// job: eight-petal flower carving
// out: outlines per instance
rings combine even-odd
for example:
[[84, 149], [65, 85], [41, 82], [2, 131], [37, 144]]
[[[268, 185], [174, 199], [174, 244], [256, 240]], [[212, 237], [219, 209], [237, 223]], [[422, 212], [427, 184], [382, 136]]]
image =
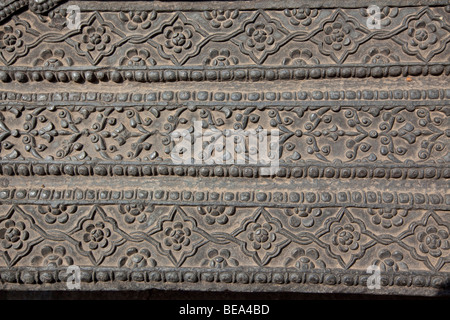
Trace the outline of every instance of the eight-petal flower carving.
[[450, 224], [444, 220], [434, 212], [427, 212], [420, 222], [414, 222], [410, 225], [409, 230], [400, 235], [399, 237], [403, 242], [409, 246], [409, 249], [413, 257], [424, 262], [425, 265], [432, 270], [440, 270], [444, 264], [450, 261]]
[[240, 228], [233, 232], [234, 236], [241, 241], [241, 248], [244, 253], [245, 254], [253, 258], [258, 265], [265, 265], [274, 257], [278, 255], [284, 247], [288, 245], [290, 241], [282, 232], [282, 226], [279, 220], [272, 217], [268, 212], [263, 209], [258, 209], [253, 215], [253, 216], [243, 221]]
[[336, 63], [341, 63], [346, 59], [348, 55], [356, 52], [359, 46], [364, 40], [366, 37], [365, 30], [353, 19], [346, 16], [341, 12], [339, 11], [327, 20], [322, 23], [322, 30], [310, 40], [317, 44], [320, 52], [325, 55], [330, 56]]
[[449, 37], [448, 35], [450, 28], [444, 25], [443, 18], [433, 14], [430, 10], [426, 10], [418, 16], [413, 16], [407, 19], [406, 23], [407, 27], [407, 30], [395, 37], [396, 42], [400, 43], [404, 52], [410, 55], [413, 55], [424, 61], [429, 61], [437, 54], [443, 51], [447, 44]]
[[364, 224], [361, 220], [354, 218], [348, 210], [342, 209], [336, 216], [325, 221], [325, 227], [317, 232], [316, 236], [325, 244], [328, 254], [339, 262], [344, 268], [348, 268], [355, 263], [355, 261], [363, 257], [367, 249], [376, 244], [371, 235], [366, 229]]

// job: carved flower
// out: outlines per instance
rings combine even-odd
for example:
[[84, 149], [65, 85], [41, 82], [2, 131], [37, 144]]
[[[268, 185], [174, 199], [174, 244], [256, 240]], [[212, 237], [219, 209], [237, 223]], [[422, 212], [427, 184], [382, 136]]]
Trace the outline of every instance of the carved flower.
[[416, 236], [419, 243], [419, 248], [422, 253], [428, 254], [436, 258], [443, 256], [443, 250], [446, 251], [450, 249], [449, 234], [448, 229], [443, 227], [441, 229], [437, 226], [432, 225], [425, 228], [417, 233]]
[[345, 253], [351, 251], [357, 251], [360, 247], [358, 242], [360, 239], [360, 234], [357, 230], [354, 225], [350, 224], [337, 225], [333, 230], [332, 244], [336, 246], [340, 251]]
[[331, 57], [336, 63], [343, 63], [348, 56], [356, 51], [363, 40], [365, 36], [365, 34], [356, 22], [341, 12], [337, 12], [334, 16], [326, 21], [323, 25], [323, 30], [312, 37], [311, 41], [318, 45], [319, 51], [323, 54]]
[[189, 246], [191, 242], [189, 238], [192, 232], [190, 228], [186, 226], [181, 222], [175, 222], [164, 230], [165, 237], [164, 242], [166, 246], [171, 248], [176, 251], [180, 251], [184, 247]]
[[339, 51], [346, 47], [350, 46], [352, 43], [352, 36], [351, 38], [352, 25], [340, 22], [335, 22], [325, 27], [324, 32], [326, 35], [324, 38], [324, 43], [329, 46], [335, 51]]
[[415, 22], [415, 24], [408, 29], [408, 35], [410, 38], [409, 44], [413, 47], [417, 47], [421, 50], [426, 50], [432, 45], [436, 44], [438, 41], [438, 37], [436, 33], [438, 28], [432, 23], [428, 23], [424, 20], [420, 20]]
[[147, 49], [142, 49], [138, 50], [134, 48], [132, 49], [131, 49], [126, 52], [126, 56], [121, 58], [119, 62], [120, 66], [145, 66], [148, 64], [153, 66], [156, 65], [156, 61], [152, 58], [150, 57], [150, 53]]
[[410, 144], [414, 144], [416, 142], [416, 138], [423, 134], [420, 130], [415, 130], [415, 128], [413, 124], [409, 122], [399, 128], [398, 133], [399, 136], [404, 139]]
[[285, 9], [284, 12], [285, 16], [290, 17], [289, 21], [292, 25], [297, 26], [301, 23], [301, 24], [305, 26], [309, 26], [312, 22], [312, 18], [316, 17], [318, 14], [318, 10], [316, 9], [304, 8], [299, 8], [297, 9]]
[[224, 268], [229, 266], [230, 265], [236, 267], [240, 264], [239, 263], [236, 259], [232, 258], [231, 259], [231, 254], [229, 250], [227, 249], [223, 249], [219, 251], [216, 249], [212, 249], [208, 251], [207, 255], [209, 259], [205, 259], [202, 264], [203, 266], [207, 266], [213, 268]]
[[111, 135], [115, 141], [116, 140], [120, 146], [126, 143], [127, 139], [131, 137], [131, 134], [127, 128], [122, 124], [120, 124], [111, 134]]
[[140, 250], [135, 247], [127, 249], [126, 256], [119, 259], [119, 267], [126, 266], [131, 269], [138, 268], [143, 268], [148, 266], [153, 267], [157, 265], [156, 261], [151, 257], [151, 253], [148, 249], [144, 248], [140, 249]]
[[249, 226], [249, 230], [251, 230], [248, 235], [248, 240], [250, 240], [252, 248], [256, 250], [260, 250], [261, 248], [265, 250], [270, 250], [272, 246], [272, 242], [274, 242], [277, 237], [275, 231], [270, 223], [262, 223], [264, 224], [257, 223], [253, 223]]
[[369, 7], [370, 8], [362, 8], [361, 7], [360, 12], [363, 17], [369, 18], [373, 18], [373, 22], [374, 24], [378, 22], [380, 23], [380, 26], [385, 27], [391, 24], [391, 19], [389, 18], [393, 18], [397, 17], [399, 11], [397, 7], [393, 7], [393, 8], [386, 6], [385, 6], [380, 9], [379, 13], [373, 10]]
[[291, 51], [288, 58], [283, 59], [282, 64], [285, 65], [295, 65], [299, 66], [312, 65], [316, 65], [320, 64], [320, 61], [315, 57], [313, 57], [313, 55], [311, 51], [307, 49], [296, 49]]
[[23, 246], [25, 242], [29, 239], [29, 233], [25, 230], [26, 228], [25, 224], [22, 221], [16, 222], [10, 219], [4, 222], [4, 227], [0, 229], [0, 234], [1, 244], [4, 249], [9, 249], [11, 248], [15, 250], [20, 250]]
[[233, 43], [239, 46], [241, 52], [249, 56], [252, 60], [258, 64], [262, 64], [268, 56], [277, 52], [284, 38], [289, 35], [289, 31], [284, 28], [280, 23], [269, 16], [264, 12], [260, 12], [250, 21], [245, 22], [244, 27], [244, 32], [231, 39]]
[[50, 67], [55, 68], [65, 66], [72, 66], [73, 62], [72, 58], [68, 57], [64, 59], [65, 55], [64, 51], [60, 49], [57, 49], [53, 51], [50, 49], [48, 49], [41, 52], [40, 57], [35, 60], [34, 59], [33, 66], [39, 66]]
[[336, 216], [326, 220], [323, 229], [317, 231], [316, 236], [322, 240], [326, 245], [327, 253], [337, 260], [342, 267], [348, 268], [355, 263], [355, 261], [363, 257], [367, 249], [376, 244], [376, 242], [371, 238], [371, 234], [366, 230], [365, 225], [361, 220], [355, 219], [347, 209], [343, 209], [338, 212]]
[[450, 224], [438, 214], [432, 211], [425, 213], [421, 221], [416, 221], [411, 224], [408, 231], [401, 235], [402, 242], [408, 245], [409, 250], [414, 258], [424, 262], [427, 267], [432, 270], [439, 270], [442, 266], [450, 261], [450, 237]]
[[145, 205], [143, 204], [123, 204], [119, 206], [119, 212], [124, 215], [125, 215], [125, 221], [130, 224], [136, 221], [136, 220], [140, 222], [140, 223], [144, 223], [147, 219], [147, 216], [145, 212]]
[[375, 48], [370, 49], [367, 55], [363, 58], [363, 62], [365, 63], [376, 64], [386, 64], [395, 61], [395, 62], [399, 62], [400, 60], [398, 56], [391, 53], [390, 49], [386, 48], [380, 48], [373, 47]]
[[387, 229], [392, 227], [393, 225], [397, 227], [401, 226], [404, 221], [402, 218], [407, 216], [408, 212], [407, 210], [398, 210], [394, 208], [388, 209], [389, 208], [371, 209], [367, 209], [370, 215], [372, 215], [372, 222], [377, 225], [381, 225], [382, 227]]
[[298, 207], [300, 208], [289, 209], [285, 209], [285, 214], [290, 217], [289, 222], [291, 226], [296, 228], [302, 225], [308, 228], [314, 226], [314, 218], [318, 217], [322, 215], [322, 210], [319, 208], [312, 209], [311, 207]]
[[392, 252], [387, 249], [383, 249], [378, 252], [378, 259], [373, 262], [373, 264], [379, 266], [382, 272], [391, 271], [407, 271], [408, 267], [406, 263], [402, 261], [403, 259], [403, 255], [400, 251], [396, 251]]
[[290, 243], [290, 240], [279, 231], [283, 229], [281, 223], [278, 219], [273, 218], [270, 213], [262, 209], [258, 209], [252, 216], [243, 221], [240, 228], [234, 232], [237, 238], [241, 243], [241, 248], [244, 254], [253, 258], [256, 263], [261, 266], [266, 264], [280, 253], [282, 249]]
[[83, 34], [82, 41], [87, 45], [86, 48], [89, 51], [103, 51], [106, 49], [106, 45], [111, 42], [111, 36], [106, 33], [106, 29], [102, 26], [98, 26], [97, 28], [90, 26], [83, 29]]
[[38, 206], [38, 212], [45, 216], [45, 221], [50, 224], [54, 224], [56, 222], [63, 224], [67, 222], [69, 218], [69, 215], [75, 213], [77, 210], [77, 206], [73, 205], [57, 204], [53, 204], [49, 205], [42, 205]]
[[120, 20], [126, 23], [127, 23], [127, 28], [130, 30], [136, 30], [140, 26], [143, 30], [147, 29], [152, 25], [152, 21], [156, 20], [157, 15], [156, 11], [149, 11], [151, 12], [143, 11], [131, 11], [127, 13], [125, 12], [120, 12], [119, 15]]
[[211, 225], [217, 222], [217, 223], [222, 225], [227, 223], [228, 221], [228, 216], [231, 216], [235, 214], [235, 208], [233, 207], [226, 208], [225, 206], [208, 206], [204, 207], [198, 207], [198, 211], [200, 214], [205, 216], [205, 222], [210, 225]]
[[291, 256], [285, 260], [285, 267], [294, 266], [301, 270], [311, 270], [317, 268], [321, 269], [325, 269], [326, 265], [324, 261], [319, 258], [319, 253], [316, 249], [312, 248], [307, 249], [306, 251], [302, 248], [297, 248], [292, 251]]
[[72, 257], [66, 255], [67, 253], [66, 248], [60, 245], [53, 247], [46, 245], [41, 250], [41, 255], [33, 257], [31, 263], [36, 266], [41, 266], [53, 268], [57, 268], [64, 265], [68, 266], [73, 265], [74, 262]]
[[49, 11], [48, 16], [50, 19], [49, 27], [59, 29], [57, 30], [62, 30], [67, 24], [67, 10], [62, 8], [56, 8], [50, 12]]
[[109, 228], [107, 228], [103, 222], [98, 222], [94, 224], [91, 223], [86, 226], [83, 241], [88, 245], [90, 250], [96, 250], [99, 248], [106, 248], [108, 245], [108, 239], [111, 235], [111, 232]]
[[210, 49], [209, 57], [204, 60], [204, 65], [224, 67], [222, 66], [236, 65], [240, 62], [239, 61], [236, 57], [232, 56], [231, 55], [230, 51], [227, 49], [221, 49], [220, 51], [216, 49], [212, 49], [211, 51]]
[[5, 51], [9, 53], [13, 53], [14, 52], [19, 48], [20, 48], [24, 45], [24, 41], [21, 39], [23, 35], [22, 31], [18, 29], [16, 29], [9, 25], [5, 25], [3, 29], [4, 30], [0, 30], [0, 51]]
[[272, 46], [275, 42], [273, 35], [274, 29], [271, 25], [267, 24], [259, 23], [254, 23], [247, 26], [246, 31], [248, 38], [245, 44], [250, 48], [254, 49], [258, 51], [264, 51], [266, 48], [266, 46]]
[[207, 11], [203, 12], [205, 18], [210, 21], [210, 23], [213, 28], [221, 28], [219, 27], [227, 28], [231, 27], [233, 24], [233, 20], [237, 18], [239, 14], [239, 12], [236, 8], [236, 10], [212, 10], [211, 12]]
[[165, 40], [166, 38], [165, 44], [165, 48], [169, 49], [178, 54], [185, 50], [191, 48], [193, 44], [191, 38], [193, 37], [193, 33], [190, 28], [181, 23], [175, 24], [177, 25], [167, 27], [164, 32]]
[[436, 15], [431, 9], [427, 9], [417, 16], [411, 17], [407, 23], [407, 29], [396, 37], [396, 41], [402, 44], [402, 48], [405, 53], [416, 57], [423, 61], [430, 61], [435, 55], [440, 53], [445, 50], [447, 43], [446, 41], [439, 41], [447, 38], [448, 30], [447, 32], [444, 20], [441, 15]]

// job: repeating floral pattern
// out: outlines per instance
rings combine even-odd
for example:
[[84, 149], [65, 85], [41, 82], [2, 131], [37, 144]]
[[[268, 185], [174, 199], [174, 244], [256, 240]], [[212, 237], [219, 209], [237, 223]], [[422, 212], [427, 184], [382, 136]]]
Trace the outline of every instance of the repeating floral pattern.
[[[150, 217], [151, 223], [136, 231], [134, 227], [124, 223], [121, 205], [82, 206], [70, 216], [64, 229], [64, 237], [58, 236], [62, 231], [52, 230], [52, 221], [33, 219], [32, 212], [37, 209], [36, 205], [21, 204], [10, 207], [8, 212], [0, 218], [0, 230], [2, 263], [10, 267], [19, 266], [31, 259], [34, 266], [60, 267], [74, 264], [85, 266], [116, 266], [113, 261], [118, 261], [118, 267], [143, 268], [159, 266], [226, 268], [244, 266], [282, 266], [303, 270], [336, 268], [361, 270], [372, 264], [379, 265], [383, 272], [411, 271], [425, 268], [434, 271], [445, 269], [450, 259], [450, 224], [441, 218], [444, 212], [412, 210], [411, 214], [404, 217], [404, 223], [396, 233], [390, 233], [372, 220], [364, 221], [368, 209], [356, 208], [329, 207], [325, 210], [313, 206], [311, 211], [322, 210], [324, 215], [318, 218], [315, 226], [292, 226], [280, 210], [270, 207], [257, 207], [237, 208], [230, 221], [222, 224], [212, 224], [202, 219], [203, 214], [193, 206], [154, 205], [160, 215], [157, 219]], [[2, 210], [9, 208], [3, 204]], [[373, 261], [366, 258], [375, 257]]]
[[[80, 27], [68, 30], [68, 11], [57, 6], [59, 0], [23, 1], [11, 1], [0, 8], [0, 79], [2, 83], [34, 81], [92, 83], [92, 91], [76, 92], [70, 87], [67, 92], [0, 92], [0, 171], [3, 176], [31, 177], [46, 180], [46, 176], [114, 176], [139, 182], [143, 176], [160, 176], [156, 182], [170, 175], [178, 177], [259, 178], [253, 166], [173, 166], [171, 155], [176, 150], [173, 135], [178, 129], [192, 131], [194, 121], [200, 120], [203, 127], [225, 135], [230, 130], [279, 131], [281, 169], [262, 188], [241, 186], [235, 190], [159, 190], [157, 184], [137, 190], [118, 190], [113, 185], [95, 191], [79, 185], [70, 190], [23, 187], [0, 190], [0, 282], [27, 284], [63, 282], [65, 268], [74, 265], [83, 267], [82, 282], [96, 281], [261, 283], [290, 283], [363, 285], [367, 266], [378, 265], [390, 285], [442, 288], [448, 283], [450, 252], [449, 194], [438, 194], [450, 176], [449, 90], [445, 88], [408, 88], [404, 90], [354, 88], [302, 91], [257, 90], [253, 84], [240, 92], [226, 87], [210, 91], [187, 89], [161, 91], [141, 87], [131, 92], [96, 92], [95, 86], [102, 82], [247, 81], [417, 76], [448, 76], [448, 49], [450, 38], [449, 6], [417, 7], [383, 6], [380, 13], [381, 29], [372, 29], [367, 23], [373, 13], [363, 9], [337, 9], [306, 7], [282, 9], [222, 9], [178, 11], [158, 10], [82, 11]], [[370, 190], [306, 190], [307, 183], [327, 183], [318, 177], [333, 179], [385, 179], [393, 190], [382, 190], [376, 182]], [[201, 156], [209, 165], [214, 158], [217, 140], [204, 141], [207, 152]], [[423, 179], [433, 187], [421, 194], [418, 189], [406, 190], [404, 186]], [[243, 155], [250, 159], [253, 153], [244, 142]], [[28, 5], [30, 10], [12, 13]], [[5, 188], [10, 181], [0, 181]]]
[[[232, 110], [227, 107], [180, 107], [175, 110], [171, 108], [148, 106], [143, 107], [95, 108], [80, 106], [68, 108], [64, 107], [41, 107], [30, 110], [4, 104], [0, 109], [0, 156], [5, 159], [16, 160], [32, 160], [50, 159], [58, 161], [76, 161], [103, 160], [143, 162], [170, 162], [179, 142], [173, 135], [178, 130], [193, 130], [195, 120], [201, 119], [204, 129], [217, 131], [224, 137], [228, 129], [234, 129], [237, 133], [246, 130], [259, 130], [269, 122], [268, 130], [279, 130], [279, 158], [290, 163], [300, 163], [304, 160], [313, 160], [325, 163], [340, 159], [345, 162], [365, 161], [375, 163], [381, 161], [397, 163], [409, 160], [419, 163], [431, 160], [449, 161], [450, 130], [448, 131], [450, 110], [447, 106], [440, 107], [409, 107], [381, 108], [323, 107], [319, 110], [311, 107], [278, 108], [272, 107], [248, 108], [244, 111]], [[220, 143], [220, 139], [214, 143], [209, 141], [204, 162], [216, 159], [213, 146]], [[251, 156], [247, 140], [244, 151], [247, 156]], [[11, 125], [17, 117], [22, 121], [16, 125]], [[154, 128], [158, 121], [162, 126]], [[198, 157], [192, 152], [192, 159]], [[193, 145], [197, 138], [192, 137]]]
[[187, 12], [128, 11], [109, 14], [97, 12], [91, 13], [83, 13], [80, 28], [74, 31], [68, 30], [66, 25], [67, 13], [62, 9], [56, 8], [31, 26], [29, 22], [36, 19], [26, 13], [16, 16], [10, 21], [3, 24], [0, 29], [0, 61], [6, 65], [21, 65], [20, 58], [24, 56], [31, 50], [36, 50], [56, 41], [67, 44], [71, 51], [80, 57], [76, 63], [98, 65], [108, 56], [114, 56], [117, 62], [123, 57], [121, 47], [131, 45], [138, 50], [150, 50], [159, 65], [187, 65], [200, 63], [195, 57], [200, 55], [200, 61], [207, 59], [212, 46], [218, 47], [222, 43], [228, 43], [227, 48], [236, 55], [236, 60], [245, 65], [263, 64], [271, 56], [275, 56], [271, 63], [280, 64], [285, 58], [280, 48], [287, 45], [294, 46], [292, 50], [307, 48], [313, 51], [315, 58], [328, 64], [341, 64], [347, 61], [364, 63], [357, 53], [358, 48], [369, 41], [373, 49], [382, 46], [393, 48], [398, 45], [398, 51], [402, 51], [400, 60], [429, 62], [445, 49], [450, 38], [450, 26], [448, 22], [447, 13], [443, 8], [424, 8], [420, 10], [408, 8], [382, 7], [380, 13], [381, 30], [369, 28], [367, 22], [371, 15], [366, 9], [356, 10], [337, 10], [304, 7], [295, 9], [277, 10], [258, 10], [241, 12], [237, 10], [215, 10], [191, 13]]

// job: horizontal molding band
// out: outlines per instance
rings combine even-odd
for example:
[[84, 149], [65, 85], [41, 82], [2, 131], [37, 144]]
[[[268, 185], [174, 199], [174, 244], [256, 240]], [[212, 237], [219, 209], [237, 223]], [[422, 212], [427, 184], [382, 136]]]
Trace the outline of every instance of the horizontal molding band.
[[124, 205], [132, 203], [139, 203], [145, 205], [173, 205], [202, 206], [206, 205], [248, 207], [261, 207], [291, 208], [299, 205], [314, 208], [342, 207], [369, 208], [384, 208], [438, 210], [450, 211], [450, 194], [446, 194], [447, 190], [442, 190], [443, 194], [435, 193], [429, 193], [410, 192], [406, 190], [392, 192], [382, 191], [357, 191], [343, 190], [339, 192], [331, 191], [293, 191], [289, 192], [282, 190], [270, 192], [264, 191], [251, 191], [217, 192], [205, 190], [192, 191], [188, 190], [138, 189], [125, 190], [91, 189], [60, 189], [45, 188], [36, 189], [10, 188], [8, 189], [0, 189], [0, 200], [2, 204], [33, 205], [44, 205], [51, 203], [63, 203], [67, 205], [101, 205], [105, 206]]
[[[223, 269], [193, 268], [140, 268], [133, 270], [125, 268], [100, 268], [80, 267], [82, 285], [114, 282], [123, 284], [150, 283], [196, 283], [200, 282], [204, 285], [219, 283], [232, 283], [244, 285], [253, 284], [286, 285], [291, 284], [296, 285], [295, 291], [302, 291], [304, 285], [350, 287], [367, 287], [367, 282], [370, 275], [362, 271], [347, 271], [331, 269], [302, 271], [290, 268], [241, 268], [233, 269], [227, 268]], [[67, 268], [28, 268], [20, 268], [0, 269], [0, 280], [3, 287], [11, 284], [28, 285], [37, 285], [53, 283], [66, 283], [68, 279]], [[400, 290], [404, 288], [424, 288], [445, 289], [450, 278], [449, 273], [441, 273], [437, 275], [419, 271], [415, 272], [381, 273], [381, 286]], [[47, 287], [41, 287], [47, 291]]]
[[191, 82], [214, 81], [220, 82], [227, 81], [239, 81], [246, 82], [286, 80], [308, 80], [346, 78], [378, 78], [418, 76], [448, 76], [450, 72], [450, 65], [446, 63], [431, 63], [429, 64], [394, 65], [380, 66], [360, 65], [293, 67], [259, 67], [255, 66], [241, 67], [231, 67], [224, 69], [194, 67], [170, 67], [124, 68], [87, 67], [77, 68], [62, 68], [58, 70], [53, 69], [14, 67], [0, 67], [0, 81], [7, 83], [16, 81], [21, 83], [46, 81], [51, 83], [56, 82], [66, 83], [70, 82], [81, 83], [89, 83], [110, 82], [121, 83], [125, 81], [151, 83], [186, 81]]
[[[404, 101], [408, 101], [408, 107], [423, 106], [450, 105], [450, 89], [442, 89], [430, 88], [428, 89], [416, 89], [372, 90], [368, 89], [360, 90], [328, 90], [272, 91], [261, 91], [257, 90], [247, 91], [237, 91], [173, 90], [138, 92], [134, 93], [128, 92], [119, 93], [107, 92], [86, 92], [26, 93], [7, 91], [0, 91], [0, 106], [11, 106], [18, 105], [27, 108], [37, 106], [75, 106], [88, 104], [93, 106], [112, 107], [132, 107], [138, 105], [151, 106], [160, 104], [163, 109], [175, 108], [180, 106], [168, 106], [168, 103], [195, 103], [200, 106], [208, 102], [214, 103], [215, 106], [229, 102], [233, 110], [237, 110], [247, 105], [254, 106], [257, 101], [259, 107], [278, 107], [273, 102], [282, 103], [281, 106], [295, 106], [302, 105], [307, 102], [307, 106], [339, 106], [340, 101], [345, 102], [345, 106], [377, 106], [384, 110], [393, 106], [404, 105]], [[25, 103], [34, 103], [30, 107]], [[362, 105], [360, 101], [364, 101], [366, 105]], [[330, 104], [323, 103], [330, 100]], [[389, 106], [385, 105], [388, 101]]]
[[339, 164], [320, 164], [288, 165], [280, 164], [279, 168], [271, 174], [267, 170], [268, 166], [240, 165], [181, 165], [162, 163], [157, 164], [143, 163], [105, 162], [97, 161], [77, 163], [73, 162], [38, 162], [2, 160], [0, 164], [0, 175], [9, 176], [59, 176], [63, 175], [72, 176], [94, 176], [141, 177], [160, 176], [213, 177], [226, 178], [230, 177], [259, 178], [271, 178], [275, 177], [300, 179], [305, 178], [354, 179], [430, 179], [437, 180], [450, 178], [450, 163], [428, 164], [412, 164], [406, 165], [369, 163]]

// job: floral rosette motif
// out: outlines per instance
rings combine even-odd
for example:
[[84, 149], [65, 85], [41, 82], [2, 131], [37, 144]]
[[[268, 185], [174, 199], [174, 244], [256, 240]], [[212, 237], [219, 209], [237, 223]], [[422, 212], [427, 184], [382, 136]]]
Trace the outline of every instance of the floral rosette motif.
[[153, 66], [156, 65], [156, 61], [152, 58], [151, 59], [150, 52], [146, 49], [138, 49], [134, 48], [127, 51], [125, 56], [120, 59], [119, 61], [119, 65], [124, 66], [145, 66], [149, 65]]
[[289, 57], [284, 59], [283, 58], [282, 64], [285, 65], [305, 66], [308, 65], [316, 65], [320, 64], [320, 61], [315, 57], [314, 57], [312, 52], [308, 49], [294, 49], [289, 53]]
[[100, 14], [96, 13], [90, 17], [88, 21], [82, 22], [79, 29], [79, 33], [74, 35], [71, 43], [75, 48], [79, 55], [87, 57], [92, 65], [96, 65], [106, 56], [113, 54], [119, 44], [118, 42], [126, 36], [116, 28], [109, 22], [105, 22]]
[[118, 263], [119, 267], [126, 267], [131, 269], [140, 268], [151, 267], [155, 267], [157, 263], [155, 259], [151, 258], [151, 252], [147, 248], [143, 248], [139, 249], [135, 247], [132, 247], [126, 250], [126, 255], [120, 259]]
[[104, 258], [113, 254], [117, 247], [124, 243], [125, 239], [121, 237], [120, 233], [116, 231], [115, 221], [107, 217], [104, 211], [99, 208], [94, 208], [88, 217], [83, 218], [72, 232], [74, 238], [78, 239], [79, 241], [77, 248], [79, 250], [90, 258], [92, 262], [97, 265], [103, 262]]
[[445, 41], [439, 41], [439, 39], [445, 38], [448, 33], [447, 31], [443, 29], [443, 22], [442, 17], [436, 16], [429, 10], [425, 10], [420, 16], [409, 19], [407, 25], [408, 27], [406, 31], [396, 37], [397, 40], [403, 44], [402, 49], [403, 47], [404, 52], [410, 55], [413, 55], [422, 60], [427, 61], [431, 60], [433, 56], [441, 52], [446, 46]]
[[67, 254], [67, 250], [64, 246], [60, 245], [55, 246], [46, 245], [41, 248], [40, 255], [34, 257], [31, 261], [32, 265], [37, 266], [42, 266], [50, 268], [58, 268], [62, 266], [69, 266], [74, 264], [73, 258]]
[[193, 35], [193, 31], [190, 26], [179, 23], [171, 27], [166, 28], [164, 34], [165, 40], [164, 44], [166, 49], [170, 52], [177, 54], [179, 54], [191, 48], [193, 45], [192, 39]]
[[241, 227], [237, 232], [238, 237], [242, 242], [241, 246], [244, 253], [251, 257], [260, 265], [265, 265], [285, 247], [290, 242], [286, 237], [279, 233], [282, 224], [277, 220], [272, 218], [268, 212], [264, 210], [255, 212], [253, 217], [244, 221]]
[[375, 25], [379, 23], [380, 27], [386, 27], [392, 24], [392, 18], [398, 17], [399, 9], [396, 7], [383, 6], [382, 8], [376, 7], [360, 8], [360, 12], [363, 17], [367, 18], [367, 24], [371, 23]]
[[288, 33], [277, 20], [274, 20], [263, 13], [257, 15], [254, 20], [245, 24], [244, 29], [246, 32], [231, 40], [241, 48], [241, 52], [250, 56], [250, 58], [259, 64], [263, 63], [267, 56], [274, 53], [278, 50], [281, 41]]
[[292, 251], [291, 255], [286, 259], [285, 264], [286, 267], [290, 267], [292, 266], [300, 270], [326, 269], [326, 265], [324, 261], [320, 259], [320, 255], [316, 248], [307, 248], [306, 250], [302, 248], [297, 248]]
[[235, 208], [233, 207], [217, 206], [207, 206], [205, 207], [199, 207], [197, 208], [199, 213], [203, 216], [204, 216], [204, 220], [208, 225], [212, 225], [216, 223], [222, 225], [227, 224], [229, 220], [229, 217], [234, 215], [235, 213]]
[[209, 55], [205, 60], [204, 58], [204, 65], [208, 66], [219, 67], [223, 67], [232, 65], [236, 65], [240, 62], [239, 61], [235, 56], [232, 56], [230, 50], [226, 49], [216, 50], [218, 49], [214, 49], [210, 50]]
[[311, 40], [318, 45], [321, 53], [330, 57], [337, 62], [341, 63], [346, 59], [348, 55], [356, 52], [359, 46], [359, 41], [363, 36], [363, 32], [359, 29], [357, 24], [351, 19], [345, 16], [341, 13], [338, 13], [323, 24], [323, 30]]
[[42, 241], [42, 239], [35, 231], [31, 222], [27, 219], [23, 219], [17, 215], [22, 212], [17, 208], [15, 209], [10, 209], [0, 222], [0, 256], [2, 257], [9, 267], [13, 266], [16, 262], [29, 253], [31, 248], [36, 244]]
[[31, 27], [27, 22], [20, 20], [16, 20], [0, 27], [0, 59], [5, 65], [9, 65], [14, 63], [17, 59], [27, 54], [29, 50], [26, 43], [32, 42], [36, 34], [35, 30], [31, 31]]
[[5, 221], [2, 228], [0, 228], [0, 233], [1, 247], [6, 250], [10, 249], [17, 250], [15, 251], [21, 250], [29, 239], [30, 235], [26, 228], [25, 222], [19, 221], [15, 221], [10, 219]]
[[204, 11], [203, 14], [206, 20], [210, 21], [210, 25], [214, 28], [218, 29], [219, 28], [229, 28], [233, 25], [234, 21], [239, 15], [239, 11], [237, 10], [214, 10], [210, 11]]
[[290, 24], [294, 25], [295, 26], [299, 26], [300, 24], [304, 26], [310, 26], [314, 18], [318, 16], [318, 10], [316, 9], [312, 9], [305, 7], [307, 8], [285, 9], [284, 12], [285, 16], [290, 18], [289, 20]]
[[417, 259], [423, 261], [427, 267], [433, 270], [439, 270], [446, 262], [450, 261], [450, 227], [448, 223], [444, 221], [435, 212], [430, 212], [425, 215], [421, 221], [412, 223], [408, 232], [404, 233], [401, 237], [405, 243], [409, 245], [411, 254]]
[[196, 232], [197, 228], [195, 220], [187, 216], [185, 212], [178, 208], [173, 210], [169, 215], [162, 218], [155, 229], [148, 234], [158, 241], [158, 251], [168, 257], [174, 265], [178, 266], [182, 264], [186, 258], [194, 255], [198, 247], [205, 243], [205, 240]]
[[48, 49], [41, 52], [38, 58], [33, 61], [33, 66], [41, 66], [51, 68], [56, 68], [66, 66], [73, 66], [73, 59], [69, 57], [66, 57], [66, 54], [64, 50], [59, 49], [51, 50], [53, 49]]
[[38, 208], [38, 212], [43, 215], [46, 223], [51, 224], [57, 223], [61, 224], [65, 224], [69, 220], [69, 216], [73, 214], [77, 211], [77, 205], [54, 204], [50, 205], [40, 205]]
[[382, 48], [374, 47], [369, 50], [367, 55], [364, 56], [363, 61], [364, 63], [371, 64], [386, 64], [400, 61], [398, 55], [393, 54], [389, 48]]
[[202, 265], [203, 266], [207, 266], [211, 268], [225, 268], [230, 266], [235, 267], [239, 266], [239, 263], [235, 258], [231, 257], [231, 253], [229, 249], [224, 249], [218, 250], [214, 248], [210, 249], [207, 253], [207, 257], [209, 258], [203, 260]]
[[131, 11], [127, 12], [119, 12], [119, 19], [126, 24], [127, 29], [131, 31], [137, 30], [139, 28], [145, 30], [151, 27], [153, 21], [156, 19], [157, 15], [156, 11]]
[[354, 262], [364, 256], [366, 250], [375, 244], [376, 242], [369, 237], [363, 222], [353, 217], [350, 212], [346, 210], [342, 210], [336, 217], [328, 219], [325, 223], [325, 227], [317, 233], [318, 238], [327, 243], [327, 251], [329, 255], [338, 260], [343, 267], [347, 268], [354, 264]]
[[407, 265], [403, 260], [404, 256], [402, 252], [397, 250], [393, 251], [386, 249], [381, 249], [378, 253], [378, 259], [374, 260], [372, 264], [376, 266], [379, 266], [382, 272], [389, 272], [408, 271], [409, 269]]

